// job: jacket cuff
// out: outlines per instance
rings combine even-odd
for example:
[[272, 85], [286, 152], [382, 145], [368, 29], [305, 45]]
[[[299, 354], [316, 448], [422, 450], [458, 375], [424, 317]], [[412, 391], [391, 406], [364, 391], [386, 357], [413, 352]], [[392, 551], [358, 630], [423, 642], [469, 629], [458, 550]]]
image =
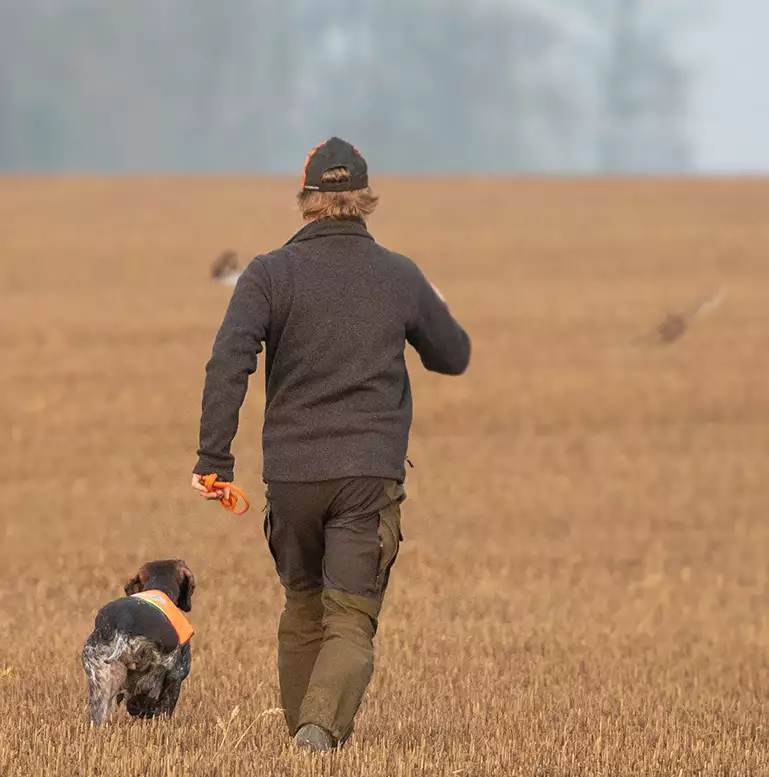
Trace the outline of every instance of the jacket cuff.
[[230, 483], [234, 481], [234, 469], [231, 467], [224, 467], [220, 464], [213, 463], [208, 459], [200, 458], [193, 469], [194, 474], [203, 476], [216, 473], [218, 480]]

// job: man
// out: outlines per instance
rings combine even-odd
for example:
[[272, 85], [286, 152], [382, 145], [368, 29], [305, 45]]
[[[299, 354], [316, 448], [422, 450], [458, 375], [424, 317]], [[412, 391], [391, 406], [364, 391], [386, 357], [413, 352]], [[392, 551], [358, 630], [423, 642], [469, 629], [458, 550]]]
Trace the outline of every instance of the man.
[[416, 348], [426, 369], [449, 375], [463, 374], [469, 364], [470, 339], [450, 313], [444, 301], [411, 260], [379, 246], [365, 226], [378, 201], [369, 186], [366, 162], [355, 148], [337, 137], [316, 147], [308, 157], [298, 201], [307, 224], [280, 249], [253, 259], [238, 281], [207, 365], [202, 407], [199, 457], [192, 485], [205, 499], [229, 498], [229, 487], [206, 492], [201, 476], [216, 473], [220, 481], [232, 482], [234, 459], [230, 452], [250, 374], [255, 370], [262, 343], [266, 343], [266, 405], [263, 432], [263, 476], [267, 486], [266, 536], [286, 598], [279, 626], [278, 670], [284, 715], [296, 746], [321, 751], [341, 746], [352, 733], [354, 719], [373, 672], [373, 640], [388, 579], [401, 542], [400, 516], [412, 403], [404, 352], [407, 341]]

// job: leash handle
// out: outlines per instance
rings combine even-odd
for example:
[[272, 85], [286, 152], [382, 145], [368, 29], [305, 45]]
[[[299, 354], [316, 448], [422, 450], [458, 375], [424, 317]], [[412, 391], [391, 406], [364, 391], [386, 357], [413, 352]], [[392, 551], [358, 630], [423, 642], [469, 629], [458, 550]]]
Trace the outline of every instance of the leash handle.
[[[229, 488], [231, 493], [229, 499], [221, 497], [220, 502], [222, 507], [231, 511], [237, 516], [242, 515], [249, 510], [250, 504], [244, 492], [232, 483], [217, 481], [218, 475], [214, 473], [202, 476], [202, 485], [210, 492], [219, 489]], [[240, 510], [235, 509], [240, 497], [244, 501], [244, 507]]]

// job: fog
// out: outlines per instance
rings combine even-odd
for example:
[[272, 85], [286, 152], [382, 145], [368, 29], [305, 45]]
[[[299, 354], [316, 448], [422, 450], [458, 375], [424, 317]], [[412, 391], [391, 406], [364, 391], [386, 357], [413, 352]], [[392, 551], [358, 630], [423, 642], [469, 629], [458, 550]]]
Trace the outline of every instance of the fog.
[[235, 0], [216, 6], [206, 0], [148, 0], [140, 4], [108, 4], [94, 0], [0, 0], [0, 172], [294, 172], [311, 146], [336, 133], [356, 143], [379, 171], [394, 173], [565, 174], [655, 174], [769, 170], [769, 91], [759, 87], [769, 56], [760, 36], [769, 22], [769, 9], [759, 0], [551, 0], [486, 0], [470, 4], [456, 0], [282, 0]]

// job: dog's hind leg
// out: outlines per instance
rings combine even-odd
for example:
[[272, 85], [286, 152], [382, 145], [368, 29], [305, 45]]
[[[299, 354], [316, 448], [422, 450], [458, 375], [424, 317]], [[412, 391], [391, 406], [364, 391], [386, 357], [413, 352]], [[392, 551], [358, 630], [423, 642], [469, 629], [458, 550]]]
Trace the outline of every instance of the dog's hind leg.
[[135, 687], [131, 696], [126, 705], [127, 710], [133, 717], [152, 718], [159, 715], [170, 716], [174, 713], [178, 700], [182, 683], [189, 674], [191, 666], [191, 652], [189, 642], [175, 651], [172, 655], [165, 658], [160, 666], [160, 673], [143, 677], [139, 687]]
[[82, 655], [82, 659], [89, 686], [88, 713], [89, 720], [93, 725], [98, 726], [108, 723], [112, 700], [124, 685], [127, 674], [127, 669], [121, 661], [105, 659], [103, 646], [97, 646], [86, 642]]
[[127, 673], [126, 667], [121, 663], [115, 663], [95, 662], [88, 671], [89, 694], [88, 707], [88, 718], [96, 727], [108, 722], [112, 701], [115, 696], [124, 683]]

